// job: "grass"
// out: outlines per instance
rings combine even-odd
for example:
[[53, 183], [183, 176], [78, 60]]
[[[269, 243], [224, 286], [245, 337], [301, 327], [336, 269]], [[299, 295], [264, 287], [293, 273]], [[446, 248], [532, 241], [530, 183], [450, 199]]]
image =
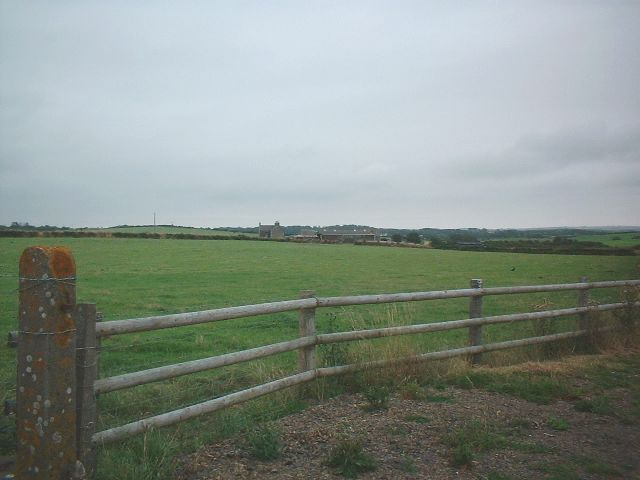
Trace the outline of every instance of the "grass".
[[392, 435], [400, 436], [404, 436], [408, 434], [410, 430], [404, 425], [400, 424], [396, 424], [398, 425], [393, 425], [388, 428], [388, 432]]
[[[147, 240], [142, 239], [4, 238], [0, 240], [0, 331], [16, 330], [18, 258], [23, 249], [32, 244], [65, 245], [73, 250], [78, 270], [78, 302], [96, 302], [106, 321], [297, 298], [301, 289], [313, 290], [320, 296], [465, 288], [471, 278], [483, 278], [486, 286], [542, 284], [572, 282], [583, 275], [595, 280], [612, 280], [638, 277], [637, 257], [534, 255], [359, 247], [348, 245], [289, 244], [270, 242]], [[101, 377], [250, 348], [297, 337], [297, 312], [289, 312], [192, 327], [113, 337], [104, 341], [101, 359]], [[206, 442], [246, 430], [257, 421], [269, 420], [304, 407], [292, 392], [286, 391], [247, 403], [244, 407], [205, 416], [164, 430], [152, 436], [140, 437], [101, 449], [99, 457], [101, 478], [164, 478], [174, 455]], [[295, 351], [267, 359], [100, 396], [99, 402], [99, 430], [236, 391], [297, 370]], [[318, 332], [366, 328], [386, 322], [392, 312], [399, 324], [430, 322], [465, 318], [468, 314], [468, 299], [412, 303], [394, 312], [381, 305], [317, 310]], [[493, 380], [473, 371], [458, 379], [458, 384], [484, 387], [507, 393], [527, 395], [542, 402], [574, 393], [553, 378], [534, 378], [534, 386], [523, 385], [528, 379], [508, 378]], [[548, 304], [550, 309], [576, 305], [575, 293], [568, 293], [485, 297], [484, 312], [488, 315], [532, 310], [536, 304]], [[455, 331], [418, 336], [411, 340], [411, 349], [423, 352], [462, 346], [466, 343], [466, 331]], [[0, 395], [3, 400], [15, 397], [15, 349], [0, 346]], [[491, 326], [485, 329], [485, 338], [490, 342], [532, 335], [535, 329], [529, 324]], [[339, 344], [318, 350], [323, 364], [342, 364], [350, 359], [349, 346]], [[485, 360], [492, 365], [539, 357], [536, 350], [523, 350], [512, 355], [486, 355]], [[0, 451], [9, 454], [13, 446], [11, 427], [0, 430]], [[616, 291], [592, 291], [593, 301], [619, 300]], [[573, 328], [573, 318], [557, 323], [559, 329]], [[369, 342], [377, 348], [391, 345], [390, 339]], [[593, 371], [593, 377], [605, 383], [606, 372]], [[146, 466], [137, 466], [139, 458], [143, 458]]]
[[564, 419], [557, 417], [552, 416], [548, 418], [547, 422], [547, 426], [548, 426], [552, 429], [558, 431], [565, 431], [569, 430], [569, 423]]
[[548, 480], [579, 480], [582, 478], [581, 473], [583, 471], [589, 474], [609, 479], [620, 478], [624, 476], [623, 472], [615, 466], [610, 464], [606, 461], [588, 456], [579, 456], [567, 460], [563, 463], [555, 463], [541, 464], [537, 466], [537, 470], [544, 472], [546, 475], [543, 477]]
[[[588, 411], [609, 415], [614, 415], [626, 424], [632, 424], [640, 422], [640, 382], [638, 382], [638, 373], [640, 369], [640, 356], [626, 356], [601, 364], [595, 365], [583, 371], [581, 377], [594, 385], [594, 397], [576, 407]], [[632, 394], [632, 401], [627, 410], [611, 409], [609, 403], [609, 396], [614, 396], [616, 390], [621, 388], [630, 390]]]
[[451, 464], [458, 467], [465, 465], [470, 465], [473, 460], [476, 453], [489, 451], [498, 448], [506, 447], [509, 443], [508, 438], [498, 431], [494, 426], [475, 420], [464, 426], [455, 430], [443, 438], [443, 443], [452, 448], [452, 455]]
[[564, 382], [562, 378], [555, 378], [549, 375], [524, 372], [516, 373], [505, 372], [499, 373], [487, 371], [472, 371], [453, 379], [454, 383], [461, 388], [479, 388], [498, 393], [516, 396], [538, 404], [549, 404], [558, 399], [568, 399], [575, 398], [577, 394], [576, 389]]
[[451, 461], [451, 465], [455, 467], [466, 466], [470, 466], [474, 458], [474, 453], [473, 446], [468, 443], [462, 442], [455, 446], [452, 455]]
[[519, 431], [477, 420], [474, 420], [462, 427], [456, 429], [442, 439], [443, 443], [451, 448], [451, 465], [455, 467], [470, 466], [477, 454], [492, 450], [508, 448], [524, 453], [537, 454], [549, 453], [552, 449], [540, 443], [527, 441], [520, 441], [515, 437], [521, 433]]
[[544, 464], [539, 466], [538, 469], [546, 474], [544, 478], [547, 480], [580, 480], [577, 467], [575, 465], [568, 463], [557, 463], [555, 464]]
[[637, 245], [640, 245], [640, 232], [624, 232], [622, 233], [609, 233], [585, 235], [578, 235], [572, 238], [581, 241], [592, 241], [599, 242], [612, 247], [629, 247]]
[[426, 395], [424, 399], [428, 402], [437, 403], [453, 403], [454, 401], [453, 397], [444, 395]]
[[549, 452], [553, 451], [553, 448], [537, 442], [520, 442], [516, 441], [511, 444], [510, 448], [524, 453], [539, 454], [549, 453]]
[[517, 432], [521, 432], [523, 430], [529, 430], [535, 426], [533, 422], [527, 419], [518, 418], [509, 422], [508, 426], [513, 430]]
[[10, 454], [14, 451], [15, 447], [15, 432], [16, 428], [14, 418], [8, 416], [0, 415], [0, 456], [5, 456]]
[[385, 385], [368, 385], [363, 388], [363, 394], [368, 403], [365, 409], [372, 411], [384, 410], [388, 408], [390, 399], [391, 391], [389, 387]]
[[585, 412], [603, 415], [612, 415], [614, 412], [613, 406], [611, 404], [610, 399], [606, 396], [598, 396], [594, 397], [580, 400], [575, 403], [574, 406], [577, 411]]
[[258, 237], [257, 233], [244, 233], [221, 230], [216, 230], [204, 228], [190, 227], [184, 227], [160, 225], [155, 227], [151, 226], [112, 227], [99, 229], [88, 229], [90, 230], [100, 232], [114, 233], [118, 232], [125, 233], [147, 233], [170, 234], [210, 235], [221, 236], [234, 236], [243, 235], [249, 237]]
[[399, 391], [400, 397], [405, 400], [424, 400], [427, 395], [423, 387], [415, 380], [410, 381], [400, 386]]
[[[640, 358], [637, 354], [608, 357], [587, 356], [569, 357], [563, 362], [527, 363], [511, 367], [491, 368], [482, 367], [433, 375], [426, 380], [434, 385], [449, 384], [464, 388], [477, 388], [517, 397], [540, 404], [550, 404], [558, 400], [571, 401], [577, 411], [615, 417], [625, 424], [635, 424], [640, 422], [640, 384], [637, 373], [640, 369]], [[547, 426], [557, 431], [569, 430], [570, 426], [564, 419], [552, 416], [547, 419]], [[617, 389], [622, 389], [631, 393], [631, 403], [622, 407], [614, 407], [622, 392]], [[526, 419], [516, 419], [509, 426], [515, 430], [529, 429], [532, 425]]]
[[376, 462], [374, 458], [363, 450], [362, 444], [359, 440], [349, 439], [343, 439], [335, 446], [332, 449], [327, 460], [327, 465], [334, 469], [337, 473], [347, 478], [356, 478], [360, 473], [375, 470], [376, 466]]
[[281, 434], [279, 430], [272, 425], [266, 424], [259, 424], [254, 428], [250, 429], [246, 437], [246, 445], [248, 451], [254, 458], [265, 461], [273, 460], [280, 457], [283, 445], [281, 439]]
[[607, 462], [600, 459], [586, 456], [581, 456], [575, 459], [575, 463], [581, 466], [587, 473], [605, 476], [608, 478], [613, 478], [622, 477], [623, 475], [622, 471], [613, 465], [612, 465]]
[[487, 476], [487, 480], [514, 480], [514, 477], [495, 471], [490, 471]]
[[[634, 232], [606, 233], [584, 234], [575, 235], [567, 237], [573, 240], [581, 241], [598, 242], [608, 246], [622, 248], [640, 245], [640, 232], [636, 231]], [[495, 239], [496, 240], [510, 241], [531, 240], [542, 242], [551, 242], [554, 236], [547, 236], [549, 237], [536, 238], [514, 237]]]
[[412, 458], [408, 457], [403, 457], [400, 463], [399, 468], [402, 472], [413, 474], [417, 473], [417, 468], [415, 462]]
[[431, 421], [428, 417], [421, 415], [408, 415], [404, 417], [403, 416], [403, 420], [408, 422], [421, 423], [421, 424], [428, 423]]

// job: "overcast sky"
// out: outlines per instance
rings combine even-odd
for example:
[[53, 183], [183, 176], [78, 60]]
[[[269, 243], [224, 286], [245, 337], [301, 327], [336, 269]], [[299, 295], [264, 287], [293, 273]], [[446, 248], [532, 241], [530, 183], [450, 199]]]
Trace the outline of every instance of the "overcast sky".
[[254, 2], [74, 1], [38, 2], [0, 1], [0, 225], [14, 221], [73, 226], [99, 226], [152, 223], [155, 210], [158, 222], [197, 226], [255, 226], [258, 222], [321, 225], [353, 223], [385, 227], [518, 227], [640, 224], [640, 1], [424, 1]]

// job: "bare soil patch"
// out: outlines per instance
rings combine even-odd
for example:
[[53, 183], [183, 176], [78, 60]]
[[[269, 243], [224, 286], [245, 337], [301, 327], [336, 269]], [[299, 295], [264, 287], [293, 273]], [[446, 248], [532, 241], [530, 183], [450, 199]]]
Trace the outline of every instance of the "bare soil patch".
[[[232, 438], [203, 448], [181, 461], [182, 466], [176, 476], [178, 480], [215, 479], [325, 479], [342, 478], [326, 464], [331, 449], [343, 438], [361, 440], [364, 451], [375, 458], [377, 466], [374, 471], [361, 474], [357, 478], [370, 479], [564, 479], [606, 479], [613, 478], [640, 479], [640, 426], [636, 420], [612, 414], [605, 415], [575, 410], [575, 400], [540, 405], [511, 396], [474, 389], [448, 387], [443, 390], [428, 390], [432, 400], [409, 400], [394, 396], [387, 410], [372, 412], [365, 410], [365, 399], [359, 394], [341, 396], [279, 420], [275, 425], [281, 432], [284, 446], [281, 457], [269, 462], [256, 460], [247, 453], [242, 437]], [[506, 444], [475, 453], [469, 465], [453, 466], [453, 448], [445, 441], [451, 434], [470, 425], [480, 425], [506, 439]], [[626, 409], [638, 401], [629, 389], [619, 388], [608, 392], [614, 412]], [[555, 429], [549, 424], [552, 417], [566, 422], [566, 429]]]

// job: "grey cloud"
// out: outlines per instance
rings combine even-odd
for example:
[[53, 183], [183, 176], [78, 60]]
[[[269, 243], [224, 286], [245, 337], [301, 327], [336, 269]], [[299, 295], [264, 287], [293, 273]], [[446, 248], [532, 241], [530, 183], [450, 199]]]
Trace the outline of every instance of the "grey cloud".
[[559, 162], [564, 164], [589, 162], [606, 160], [617, 163], [640, 161], [640, 128], [612, 132], [602, 127], [587, 127], [561, 131], [546, 136], [540, 135], [534, 135], [526, 137], [517, 142], [513, 149], [515, 154], [529, 155], [541, 161]]
[[[558, 213], [535, 209], [542, 191], [559, 204], [562, 190], [584, 206], [571, 212], [578, 224], [597, 222], [573, 185], [577, 177], [597, 189], [600, 204], [614, 207], [638, 198], [632, 182], [638, 153], [640, 97], [639, 4], [632, 2], [522, 2], [499, 6], [442, 2], [342, 2], [315, 4], [295, 2], [247, 2], [228, 4], [189, 1], [176, 5], [152, 2], [9, 2], [0, 3], [0, 223], [19, 221], [68, 224], [148, 223], [149, 212], [160, 209], [175, 222], [203, 225], [253, 224], [274, 216], [287, 223], [366, 223], [403, 226], [477, 226], [570, 223]], [[634, 223], [638, 216], [631, 211], [605, 223]], [[484, 209], [469, 213], [468, 205], [479, 197]], [[68, 191], [64, 198], [52, 200], [50, 190]]]
[[538, 177], [556, 176], [559, 172], [567, 178], [576, 171], [592, 164], [598, 164], [607, 168], [623, 172], [627, 172], [640, 162], [640, 128], [626, 129], [611, 131], [605, 128], [591, 126], [580, 128], [566, 129], [545, 135], [536, 134], [523, 136], [508, 148], [500, 152], [460, 159], [449, 168], [449, 173], [465, 177], [493, 178], [497, 181], [516, 178], [531, 183]]

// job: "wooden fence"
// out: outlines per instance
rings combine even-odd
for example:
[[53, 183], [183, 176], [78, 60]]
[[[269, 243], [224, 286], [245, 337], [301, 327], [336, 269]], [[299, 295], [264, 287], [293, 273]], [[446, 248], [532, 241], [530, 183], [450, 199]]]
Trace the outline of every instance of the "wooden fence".
[[[590, 333], [588, 314], [640, 307], [640, 301], [591, 306], [588, 295], [590, 289], [640, 286], [640, 280], [589, 282], [583, 277], [579, 283], [567, 284], [485, 288], [479, 279], [471, 280], [471, 288], [455, 290], [316, 298], [311, 291], [303, 291], [300, 299], [195, 312], [97, 323], [96, 307], [92, 304], [75, 304], [75, 264], [70, 252], [64, 248], [32, 247], [25, 250], [20, 261], [20, 296], [19, 329], [17, 333], [17, 478], [83, 478], [94, 473], [96, 448], [153, 429], [174, 424], [283, 389], [318, 379], [401, 362], [418, 362], [464, 356], [478, 364], [483, 353], [585, 336]], [[292, 340], [212, 357], [98, 379], [99, 344], [103, 337], [213, 322], [288, 311], [299, 311], [299, 338]], [[207, 401], [95, 433], [97, 413], [96, 395], [257, 359], [294, 350], [298, 351], [298, 373]], [[453, 321], [321, 334], [316, 334], [315, 315], [317, 308], [434, 300], [453, 298], [470, 298], [469, 318]], [[469, 346], [427, 353], [407, 358], [319, 368], [316, 363], [316, 349], [318, 345], [394, 336], [443, 331], [463, 328], [469, 329]], [[577, 307], [563, 309], [482, 317], [482, 301], [485, 296], [577, 290]], [[489, 344], [482, 343], [482, 326], [578, 315], [578, 330]]]

